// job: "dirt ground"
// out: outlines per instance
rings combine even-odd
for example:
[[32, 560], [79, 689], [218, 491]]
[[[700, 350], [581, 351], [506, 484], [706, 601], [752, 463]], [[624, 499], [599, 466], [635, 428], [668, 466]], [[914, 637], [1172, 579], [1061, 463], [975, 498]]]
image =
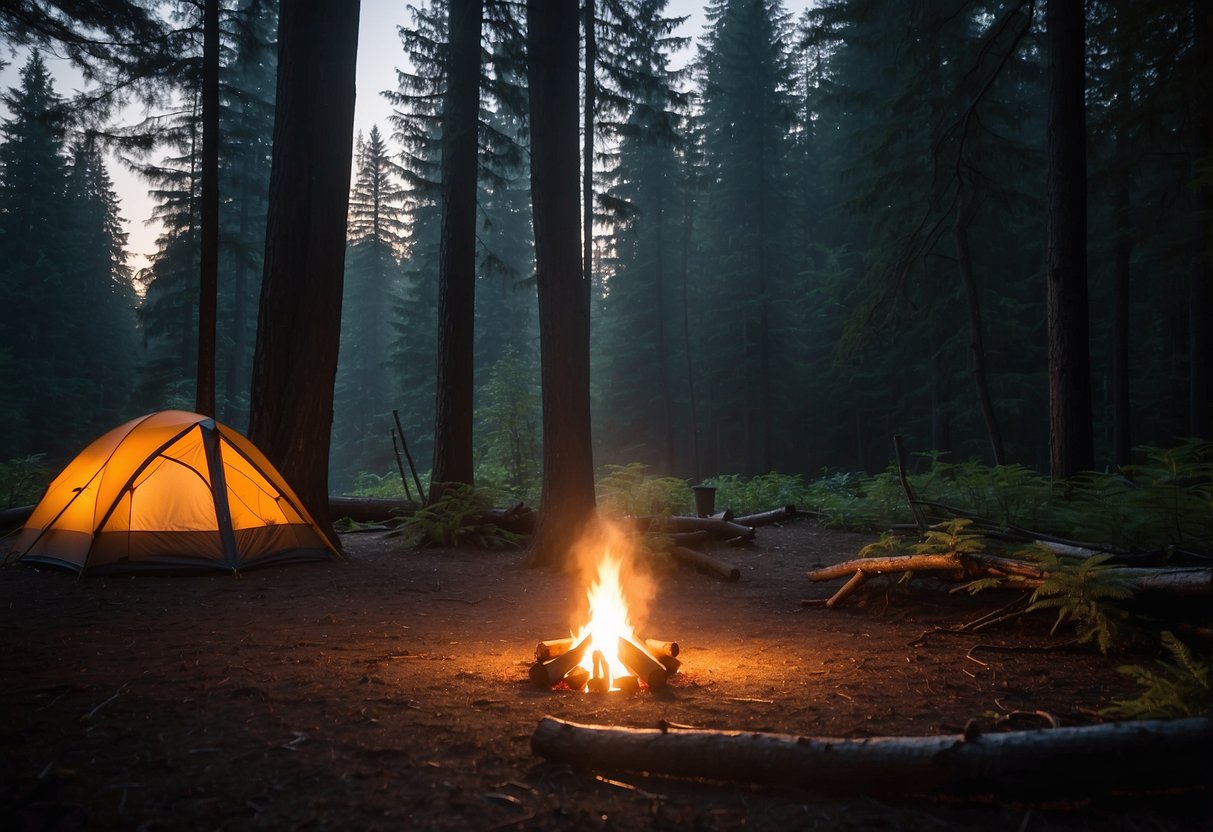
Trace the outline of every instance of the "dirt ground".
[[1041, 805], [923, 796], [911, 799], [842, 798], [805, 791], [585, 772], [547, 763], [531, 754], [530, 735], [543, 715], [595, 723], [652, 728], [661, 720], [703, 727], [846, 737], [958, 733], [972, 719], [991, 730], [1095, 723], [1098, 709], [1136, 690], [1115, 666], [1149, 662], [1146, 656], [1103, 657], [1087, 647], [1038, 652], [987, 648], [1055, 646], [1047, 619], [1024, 620], [975, 635], [938, 635], [910, 646], [926, 628], [960, 624], [1006, 603], [1007, 596], [890, 591], [833, 609], [801, 605], [801, 599], [829, 597], [838, 584], [809, 585], [806, 569], [851, 558], [872, 538], [826, 530], [799, 519], [780, 527], [762, 527], [752, 546], [715, 551], [741, 568], [741, 581], [729, 584], [682, 568], [663, 573], [642, 636], [679, 641], [684, 665], [664, 695], [600, 696], [534, 689], [526, 679], [536, 641], [568, 635], [569, 614], [584, 589], [557, 572], [523, 568], [519, 552], [407, 549], [381, 533], [345, 535], [348, 562], [269, 568], [240, 576], [87, 578], [23, 567], [0, 569], [0, 714], [0, 823], [6, 829], [514, 829], [1173, 830], [1213, 829], [1213, 809], [1208, 792], [1077, 800]]

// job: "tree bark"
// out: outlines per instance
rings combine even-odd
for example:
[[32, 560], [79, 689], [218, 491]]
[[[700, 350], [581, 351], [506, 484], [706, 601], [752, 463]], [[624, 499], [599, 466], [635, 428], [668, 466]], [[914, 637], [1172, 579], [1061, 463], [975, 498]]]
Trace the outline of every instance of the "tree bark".
[[333, 540], [328, 501], [328, 470], [333, 398], [341, 317], [346, 220], [351, 166], [359, 3], [354, 0], [283, 0], [280, 15], [277, 95], [264, 268], [252, 380], [249, 436], [292, 485], [317, 523]]
[[1047, 145], [1048, 155], [1046, 246], [1047, 321], [1051, 474], [1062, 480], [1094, 468], [1088, 332], [1086, 167], [1084, 94], [1085, 90], [1084, 7], [1082, 3], [1054, 2], [1046, 6], [1049, 74]]
[[531, 176], [540, 334], [543, 424], [543, 491], [531, 562], [539, 566], [568, 563], [576, 540], [594, 520], [595, 508], [589, 398], [589, 284], [580, 262], [578, 192], [578, 16], [576, 4], [560, 0], [527, 0], [528, 70], [531, 125]]
[[473, 431], [474, 343], [477, 169], [481, 25], [483, 12], [482, 0], [451, 0], [449, 7], [449, 43], [442, 137], [442, 183], [443, 195], [440, 264], [437, 399], [434, 458], [429, 501], [439, 499], [444, 482], [473, 483]]
[[212, 417], [216, 415], [216, 328], [217, 324], [219, 200], [218, 196], [219, 84], [219, 0], [206, 0], [203, 5], [202, 118], [200, 281], [199, 286], [198, 354], [197, 360], [195, 412]]
[[1095, 794], [1207, 785], [1212, 773], [1207, 752], [1213, 737], [1213, 720], [1202, 718], [1144, 721], [1004, 733], [848, 739], [737, 731], [639, 729], [586, 725], [543, 717], [531, 738], [532, 752], [550, 762], [609, 772], [630, 771], [723, 781], [787, 785], [827, 794], [993, 794], [1017, 798], [1073, 796], [1087, 798]]
[[[1213, 436], [1210, 402], [1211, 371], [1209, 322], [1210, 310], [1210, 285], [1213, 273], [1213, 186], [1209, 181], [1209, 172], [1205, 170], [1194, 190], [1197, 249], [1194, 253], [1189, 292], [1189, 434], [1193, 437], [1206, 440]], [[1213, 118], [1209, 114], [1210, 86], [1210, 63], [1213, 57], [1213, 14], [1206, 0], [1192, 0], [1192, 14], [1194, 26], [1193, 61], [1197, 75], [1192, 97], [1194, 128], [1194, 165], [1213, 165]]]
[[958, 269], [967, 301], [970, 330], [970, 348], [973, 378], [995, 465], [1000, 466], [1005, 465], [1005, 452], [1000, 428], [991, 395], [985, 361], [986, 357], [981, 309], [980, 294], [974, 274], [969, 235], [969, 230], [976, 213], [971, 185], [961, 180], [958, 184], [960, 195], [953, 228]]

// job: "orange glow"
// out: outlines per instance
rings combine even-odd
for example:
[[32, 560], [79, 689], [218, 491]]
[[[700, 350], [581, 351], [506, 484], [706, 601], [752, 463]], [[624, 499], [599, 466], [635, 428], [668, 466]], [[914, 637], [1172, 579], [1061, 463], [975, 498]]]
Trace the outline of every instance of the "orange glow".
[[573, 644], [578, 643], [587, 636], [591, 637], [591, 643], [579, 665], [594, 677], [594, 653], [601, 652], [609, 669], [612, 690], [618, 690], [617, 680], [622, 677], [635, 675], [620, 662], [617, 647], [619, 637], [626, 638], [638, 645], [644, 644], [635, 635], [629, 616], [628, 606], [621, 579], [622, 559], [607, 550], [598, 561], [596, 578], [588, 589], [589, 621], [578, 631], [573, 634]]

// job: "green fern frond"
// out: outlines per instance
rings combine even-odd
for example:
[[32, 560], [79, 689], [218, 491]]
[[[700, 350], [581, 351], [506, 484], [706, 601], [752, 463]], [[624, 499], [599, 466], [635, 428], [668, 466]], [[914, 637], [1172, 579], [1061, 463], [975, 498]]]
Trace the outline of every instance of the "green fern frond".
[[1005, 585], [1005, 581], [1001, 578], [992, 577], [975, 580], [969, 583], [965, 588], [971, 595], [989, 589], [1001, 588]]
[[903, 538], [890, 532], [883, 532], [878, 540], [861, 548], [858, 553], [859, 558], [894, 556], [901, 552]]
[[1114, 704], [1101, 712], [1107, 716], [1141, 719], [1152, 718], [1170, 718], [1201, 715], [1213, 711], [1213, 688], [1210, 683], [1210, 666], [1193, 655], [1188, 647], [1170, 632], [1166, 631], [1161, 634], [1162, 647], [1176, 662], [1158, 661], [1161, 674], [1136, 665], [1118, 667], [1118, 671], [1132, 678], [1144, 690], [1137, 698], [1122, 700], [1114, 700]]

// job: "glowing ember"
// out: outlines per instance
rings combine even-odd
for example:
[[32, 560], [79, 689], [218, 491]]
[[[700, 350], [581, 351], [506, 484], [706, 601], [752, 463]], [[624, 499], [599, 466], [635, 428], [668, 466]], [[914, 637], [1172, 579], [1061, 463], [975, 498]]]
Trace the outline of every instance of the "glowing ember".
[[[579, 665], [593, 677], [602, 675], [601, 667], [602, 659], [609, 670], [612, 690], [619, 690], [618, 679], [633, 675], [622, 662], [618, 654], [618, 644], [621, 637], [638, 644], [642, 643], [635, 636], [628, 614], [628, 607], [620, 577], [621, 559], [607, 551], [599, 561], [597, 576], [587, 592], [590, 620], [579, 631], [573, 634], [573, 644], [578, 643], [587, 636], [591, 636], [591, 642]], [[601, 652], [600, 667], [596, 675], [594, 657]]]

